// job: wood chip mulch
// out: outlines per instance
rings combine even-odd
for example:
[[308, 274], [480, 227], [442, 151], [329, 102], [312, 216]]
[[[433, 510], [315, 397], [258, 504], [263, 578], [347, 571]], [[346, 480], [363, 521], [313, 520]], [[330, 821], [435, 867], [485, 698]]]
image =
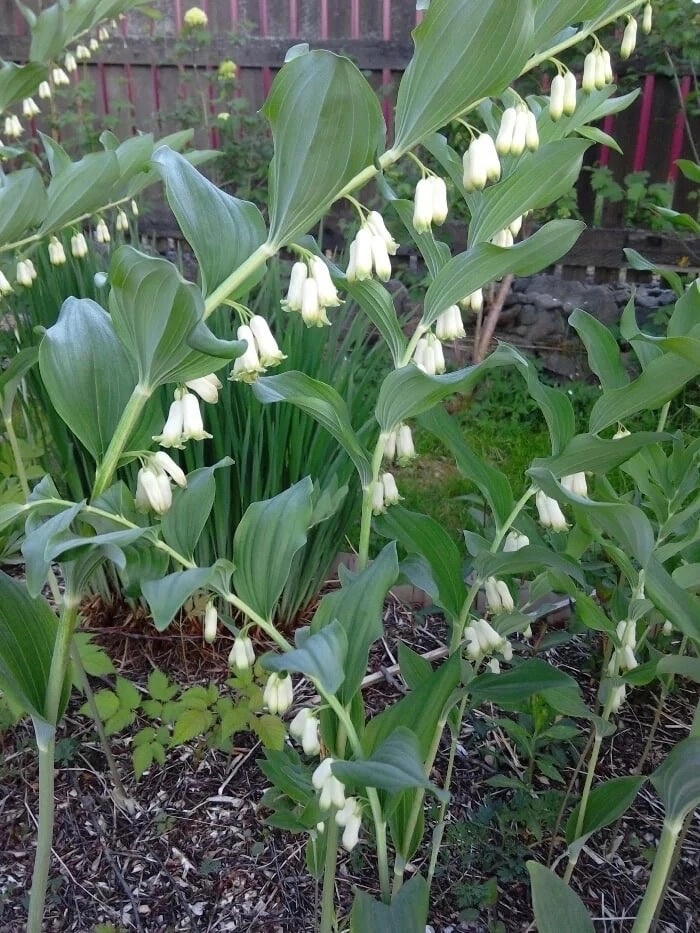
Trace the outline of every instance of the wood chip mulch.
[[[152, 767], [138, 783], [131, 773], [129, 732], [114, 736], [111, 744], [131, 799], [116, 802], [102, 753], [89, 720], [78, 714], [81, 698], [74, 698], [59, 734], [55, 832], [45, 930], [81, 933], [174, 933], [181, 932], [312, 933], [320, 892], [305, 868], [304, 839], [264, 827], [256, 808], [267, 782], [255, 762], [263, 753], [253, 737], [244, 733], [230, 756], [195, 743], [169, 752], [164, 767]], [[530, 857], [546, 863], [550, 850], [549, 832], [538, 833], [537, 822], [516, 823], [512, 789], [495, 789], [484, 782], [498, 774], [513, 777], [526, 771], [511, 740], [484, 710], [465, 718], [455, 761], [449, 819], [432, 893], [430, 923], [433, 933], [528, 931], [532, 918], [524, 860]], [[584, 849], [573, 881], [600, 931], [630, 931], [644, 890], [663, 815], [653, 788], [647, 783], [619, 825], [597, 834]], [[124, 604], [107, 606], [96, 599], [86, 607], [86, 628], [108, 649], [121, 674], [139, 685], [156, 666], [180, 683], [225, 682], [229, 638], [204, 646], [198, 622], [186, 622], [158, 635], [140, 612]], [[15, 933], [24, 927], [33, 860], [38, 777], [31, 723], [23, 722], [0, 735], [0, 933]], [[443, 620], [392, 602], [386, 605], [386, 636], [373, 649], [370, 669], [385, 673], [364, 693], [368, 710], [376, 712], [401, 695], [401, 678], [391, 672], [400, 639], [421, 653], [443, 645]], [[674, 872], [657, 929], [663, 933], [691, 933], [700, 929], [700, 821], [696, 816], [689, 825], [682, 854]], [[599, 767], [600, 778], [632, 773], [652, 723], [657, 698], [654, 692], [638, 690], [625, 708], [616, 734], [606, 741]], [[671, 746], [686, 735], [698, 697], [697, 690], [683, 681], [667, 701], [645, 774], [657, 767]], [[365, 831], [363, 844], [340, 858], [337, 886], [339, 901], [347, 912], [356, 887], [375, 892], [371, 844]], [[586, 671], [587, 645], [577, 639], [547, 655], [579, 678], [585, 694], [591, 688]], [[529, 796], [535, 810], [556, 794], [556, 786], [537, 774]], [[433, 777], [441, 781], [447, 766], [448, 743], [443, 741]], [[435, 814], [434, 802], [427, 800], [426, 853]], [[428, 856], [419, 856], [411, 868], [426, 873]], [[561, 836], [551, 848], [553, 859], [563, 854]]]

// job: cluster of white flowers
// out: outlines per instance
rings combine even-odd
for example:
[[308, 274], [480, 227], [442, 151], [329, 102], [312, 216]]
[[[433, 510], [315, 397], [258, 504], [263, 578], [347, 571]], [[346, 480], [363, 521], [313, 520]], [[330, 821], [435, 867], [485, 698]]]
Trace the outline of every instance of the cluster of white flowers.
[[80, 232], [71, 236], [71, 252], [73, 257], [79, 259], [84, 258], [88, 252], [88, 247], [86, 239], [82, 232]]
[[582, 90], [586, 93], [602, 89], [605, 85], [613, 82], [613, 76], [611, 60], [609, 52], [597, 44], [595, 48], [585, 56], [582, 79]]
[[362, 224], [349, 248], [349, 258], [346, 274], [347, 282], [363, 281], [371, 278], [374, 273], [380, 281], [388, 282], [392, 273], [390, 256], [395, 255], [399, 245], [392, 236], [379, 212], [372, 210]]
[[446, 220], [448, 213], [447, 192], [446, 183], [441, 177], [431, 174], [418, 181], [414, 195], [413, 225], [417, 233], [427, 233], [433, 224], [440, 225]]
[[63, 245], [56, 236], [52, 236], [49, 241], [48, 248], [49, 261], [52, 265], [57, 266], [65, 264], [67, 260]]
[[253, 315], [250, 319], [249, 324], [242, 324], [237, 328], [237, 338], [246, 342], [247, 347], [244, 353], [234, 361], [234, 366], [230, 376], [233, 381], [252, 383], [268, 368], [277, 366], [286, 356], [281, 352], [265, 318], [259, 315]]
[[51, 76], [52, 83], [56, 87], [70, 85], [70, 79], [63, 68], [57, 66], [52, 69]]
[[620, 648], [616, 648], [613, 652], [609, 665], [609, 672], [614, 673], [618, 670], [624, 671], [633, 670], [639, 665], [635, 655], [636, 643], [636, 623], [632, 620], [621, 620], [616, 627], [616, 633], [620, 643]]
[[249, 636], [240, 633], [235, 639], [228, 657], [228, 665], [235, 671], [240, 671], [247, 670], [253, 666], [255, 662], [255, 654], [252, 642]]
[[460, 339], [466, 336], [459, 306], [455, 304], [450, 306], [437, 317], [435, 324], [435, 334], [438, 340], [442, 342], [446, 342]]
[[103, 218], [100, 217], [96, 225], [94, 234], [96, 242], [100, 244], [108, 244], [111, 240], [109, 229]]
[[293, 686], [290, 674], [272, 673], [268, 679], [263, 692], [263, 702], [271, 714], [276, 715], [282, 714], [290, 708], [293, 702]]
[[183, 450], [187, 440], [201, 440], [212, 436], [204, 430], [202, 417], [197, 397], [184, 389], [177, 388], [174, 393], [174, 400], [171, 404], [168, 415], [162, 433], [152, 437], [154, 441], [164, 447], [175, 447]]
[[496, 182], [501, 178], [501, 165], [497, 149], [491, 136], [487, 133], [483, 133], [473, 139], [463, 156], [463, 184], [466, 191], [483, 190], [488, 181]]
[[399, 503], [403, 497], [400, 496], [396, 482], [392, 473], [388, 472], [384, 472], [380, 476], [378, 480], [373, 483], [372, 488], [372, 511], [375, 516], [383, 513], [387, 507]]
[[149, 457], [138, 473], [135, 500], [136, 507], [145, 511], [152, 510], [161, 516], [172, 506], [172, 497], [171, 480], [182, 488], [186, 487], [187, 481], [185, 474], [175, 461], [163, 451], [159, 451]]
[[511, 593], [505, 581], [489, 576], [484, 582], [485, 595], [488, 609], [494, 614], [513, 611], [514, 607], [514, 601]]
[[123, 209], [120, 209], [117, 214], [115, 225], [117, 232], [127, 232], [129, 229], [129, 223], [128, 218], [126, 214]]
[[17, 283], [27, 288], [30, 288], [37, 277], [37, 272], [31, 259], [26, 259], [18, 261], [16, 271], [16, 275]]
[[284, 310], [300, 312], [303, 320], [307, 326], [318, 326], [331, 325], [324, 310], [329, 307], [336, 307], [340, 305], [337, 290], [332, 281], [327, 265], [320, 257], [312, 256], [307, 262], [297, 261], [292, 267], [287, 295], [281, 303]]
[[430, 332], [419, 339], [414, 352], [413, 361], [419, 369], [429, 375], [439, 375], [445, 372], [446, 367], [444, 355], [441, 342], [432, 332]]
[[545, 494], [542, 490], [538, 490], [535, 498], [535, 502], [540, 522], [545, 528], [549, 528], [555, 531], [563, 531], [567, 530], [568, 526], [566, 519], [557, 501]]
[[516, 107], [506, 107], [503, 113], [495, 143], [495, 152], [501, 156], [510, 155], [519, 156], [527, 149], [534, 152], [539, 146], [539, 136], [536, 117], [524, 102], [520, 102]]
[[39, 114], [40, 113], [40, 109], [32, 97], [28, 97], [23, 100], [22, 109], [23, 114], [26, 118], [30, 119]]
[[78, 61], [86, 61], [90, 59], [92, 54], [89, 48], [83, 44], [78, 44], [76, 47], [75, 56]]
[[552, 80], [550, 89], [549, 113], [552, 120], [558, 121], [562, 115], [570, 116], [575, 112], [577, 101], [577, 85], [575, 75], [567, 69], [563, 74], [557, 74]]
[[314, 756], [319, 754], [321, 749], [319, 734], [319, 722], [317, 717], [313, 710], [309, 708], [302, 708], [296, 715], [291, 722], [289, 726], [289, 734], [300, 743], [305, 754], [309, 756]]
[[347, 797], [342, 808], [336, 812], [335, 817], [336, 824], [344, 829], [341, 839], [342, 844], [346, 851], [351, 851], [357, 844], [359, 840], [359, 832], [361, 827], [362, 811], [362, 807], [359, 801], [354, 797]]
[[23, 131], [22, 125], [15, 114], [5, 116], [4, 125], [4, 135], [10, 139], [17, 139], [22, 135]]
[[393, 431], [389, 433], [385, 446], [383, 456], [386, 461], [391, 463], [395, 460], [401, 466], [405, 466], [417, 456], [414, 445], [411, 429], [407, 424], [402, 423]]
[[469, 310], [476, 313], [482, 310], [484, 297], [482, 287], [472, 292], [459, 302], [461, 306], [464, 310]]
[[513, 656], [512, 647], [509, 641], [498, 633], [489, 622], [482, 618], [474, 619], [466, 628], [464, 633], [467, 642], [466, 649], [467, 657], [474, 661], [478, 661], [487, 656], [499, 652], [507, 663], [511, 661]]
[[346, 800], [344, 790], [344, 785], [340, 780], [333, 776], [331, 768], [334, 761], [332, 757], [326, 757], [318, 766], [312, 774], [312, 783], [315, 789], [320, 792], [319, 807], [323, 810], [328, 810], [332, 806], [339, 810], [344, 807]]
[[200, 8], [195, 6], [187, 10], [183, 18], [183, 23], [185, 27], [194, 28], [205, 28], [208, 24], [208, 18], [206, 13]]

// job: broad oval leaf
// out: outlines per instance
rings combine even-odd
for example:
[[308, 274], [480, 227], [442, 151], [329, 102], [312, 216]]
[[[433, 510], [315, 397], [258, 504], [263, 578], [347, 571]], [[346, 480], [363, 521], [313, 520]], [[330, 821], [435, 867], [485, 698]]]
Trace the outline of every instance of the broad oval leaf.
[[680, 825], [687, 814], [700, 804], [700, 737], [694, 736], [683, 740], [674, 747], [660, 767], [651, 775], [651, 781], [662, 800], [665, 810], [665, 821]]
[[165, 630], [190, 596], [202, 589], [212, 589], [224, 595], [229, 589], [229, 583], [234, 564], [224, 559], [219, 559], [212, 566], [179, 571], [153, 580], [143, 581], [142, 586], [142, 593], [149, 605], [155, 626], [158, 631]]
[[[231, 196], [216, 187], [181, 155], [168, 147], [162, 146], [155, 151], [152, 159], [165, 183], [166, 196], [180, 227], [197, 258], [202, 278], [202, 290], [205, 296], [215, 289], [265, 241], [266, 229], [262, 215], [254, 204]], [[264, 270], [261, 264], [254, 279], [244, 282], [237, 294], [248, 290], [259, 280]]]
[[[97, 461], [104, 455], [138, 380], [136, 370], [123, 345], [117, 337], [110, 316], [92, 299], [67, 298], [63, 305], [57, 321], [45, 334], [39, 347], [39, 365], [42, 379], [56, 411]], [[140, 430], [143, 446], [150, 446], [149, 436]]]
[[45, 234], [58, 229], [68, 222], [79, 218], [84, 214], [93, 212], [103, 206], [119, 176], [119, 165], [114, 152], [87, 153], [82, 159], [63, 168], [53, 175], [46, 192], [47, 204], [46, 213], [39, 232]]
[[278, 248], [307, 230], [323, 215], [349, 182], [367, 168], [374, 175], [374, 162], [384, 142], [384, 123], [377, 97], [361, 73], [349, 59], [326, 51], [314, 51], [298, 56], [283, 66], [275, 79], [262, 111], [271, 123], [275, 150], [270, 169], [270, 227], [268, 242]]
[[565, 882], [549, 869], [533, 861], [527, 861], [526, 866], [530, 875], [535, 922], [539, 933], [594, 933], [595, 929], [592, 921], [581, 899]]
[[644, 776], [631, 775], [611, 779], [593, 789], [589, 795], [581, 831], [577, 835], [576, 831], [580, 810], [580, 804], [574, 809], [567, 822], [565, 833], [570, 855], [576, 857], [587, 840], [594, 833], [618, 819], [632, 804], [642, 786], [648, 779]]
[[583, 434], [574, 436], [558, 455], [547, 458], [535, 458], [532, 462], [533, 468], [544, 468], [559, 476], [565, 476], [580, 471], [603, 474], [626, 461], [644, 447], [670, 439], [671, 435], [661, 432], [637, 432], [625, 437], [604, 439], [592, 434]]
[[294, 556], [306, 542], [312, 514], [312, 481], [307, 477], [269, 500], [252, 503], [245, 512], [236, 530], [233, 543], [234, 583], [238, 596], [263, 618], [269, 620], [288, 578]]
[[173, 490], [172, 505], [162, 518], [161, 531], [164, 541], [185, 557], [192, 558], [194, 550], [208, 520], [214, 501], [216, 490], [215, 471], [222, 467], [227, 467], [233, 464], [233, 459], [226, 457], [211, 466], [198, 469], [188, 475], [186, 487]]
[[401, 152], [408, 150], [423, 139], [471, 109], [480, 99], [499, 92], [521, 73], [531, 51], [535, 4], [530, 0], [514, 0], [507, 4], [493, 0], [432, 0], [424, 19], [413, 33], [415, 52], [400, 82], [397, 101], [394, 151]]
[[39, 84], [47, 75], [47, 68], [44, 62], [32, 62], [20, 65], [13, 62], [3, 61], [0, 65], [0, 112], [6, 110], [10, 105], [31, 95], [35, 92]]
[[364, 280], [346, 284], [347, 292], [357, 303], [381, 334], [388, 346], [395, 366], [399, 366], [407, 345], [407, 341], [404, 335], [397, 317], [393, 301], [387, 289], [374, 279]]
[[568, 319], [569, 324], [577, 331], [586, 348], [589, 366], [598, 378], [603, 390], [619, 388], [629, 383], [629, 377], [623, 365], [619, 346], [610, 329], [592, 315], [581, 309], [575, 309]]
[[46, 209], [47, 199], [40, 173], [33, 167], [20, 169], [5, 175], [0, 175], [0, 243], [5, 243], [21, 237], [27, 230], [36, 225], [43, 219]]
[[428, 884], [420, 874], [416, 874], [404, 885], [392, 899], [391, 904], [386, 904], [373, 898], [365, 891], [358, 891], [353, 902], [350, 918], [350, 933], [368, 933], [368, 931], [382, 931], [382, 933], [425, 933], [428, 918], [429, 898]]

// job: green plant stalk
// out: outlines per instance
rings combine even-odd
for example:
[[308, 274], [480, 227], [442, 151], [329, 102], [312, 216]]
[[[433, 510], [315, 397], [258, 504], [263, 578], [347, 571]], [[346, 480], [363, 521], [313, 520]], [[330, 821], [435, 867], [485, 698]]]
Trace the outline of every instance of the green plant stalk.
[[96, 471], [95, 480], [92, 495], [93, 500], [97, 498], [110, 486], [120, 458], [123, 453], [147, 402], [153, 393], [153, 389], [138, 383], [135, 387], [122, 415], [103, 458]]
[[[596, 730], [596, 731], [581, 798], [575, 832], [574, 839], [579, 838], [584, 823], [587, 806], [589, 798], [602, 743], [602, 734]], [[569, 857], [564, 876], [564, 880], [568, 885], [578, 860], [578, 855]], [[604, 712], [603, 718], [608, 719]]]
[[338, 845], [338, 827], [335, 820], [335, 808], [331, 807], [325, 826], [326, 842], [326, 850], [324, 866], [324, 873], [321, 908], [320, 933], [332, 933], [335, 922], [335, 885]]
[[373, 492], [374, 484], [379, 481], [379, 474], [381, 467], [381, 463], [388, 437], [383, 431], [377, 441], [373, 454], [371, 467], [372, 475], [369, 483], [363, 488], [360, 535], [358, 549], [358, 568], [361, 572], [367, 565], [368, 559], [372, 516]]
[[682, 827], [682, 821], [671, 821], [665, 820], [656, 853], [650, 878], [634, 924], [632, 928], [632, 933], [647, 933], [650, 929], [653, 922], [656, 909], [662, 896], [671, 866], [678, 837]]
[[54, 777], [55, 733], [74, 631], [78, 620], [78, 600], [71, 594], [66, 594], [62, 615], [58, 624], [48, 681], [44, 709], [44, 719], [40, 722], [34, 721], [39, 753], [39, 813], [37, 842], [29, 904], [28, 933], [41, 933], [44, 907], [50, 862], [54, 822]]

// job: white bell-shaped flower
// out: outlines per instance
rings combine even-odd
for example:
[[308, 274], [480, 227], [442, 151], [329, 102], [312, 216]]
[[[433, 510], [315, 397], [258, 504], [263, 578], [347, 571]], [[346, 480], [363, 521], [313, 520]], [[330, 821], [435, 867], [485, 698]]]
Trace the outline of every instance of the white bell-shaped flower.
[[81, 259], [87, 255], [88, 251], [88, 246], [84, 233], [80, 232], [71, 236], [71, 252], [74, 258]]
[[585, 56], [584, 61], [582, 79], [582, 90], [587, 94], [592, 92], [596, 87], [596, 72], [598, 57], [597, 49], [594, 49]]
[[446, 219], [448, 214], [447, 189], [444, 179], [436, 175], [431, 175], [428, 180], [430, 180], [432, 197], [432, 223], [438, 225], [442, 225]]
[[50, 99], [52, 95], [51, 87], [48, 81], [44, 80], [45, 81], [40, 82], [38, 89], [38, 95], [40, 99]]
[[392, 272], [390, 257], [383, 237], [376, 235], [372, 235], [371, 240], [371, 248], [373, 265], [375, 273], [381, 281], [386, 282], [390, 280]]
[[635, 50], [637, 37], [637, 21], [633, 16], [629, 16], [627, 22], [622, 39], [620, 51], [620, 56], [622, 60], [628, 59]]
[[381, 214], [377, 211], [371, 211], [367, 218], [367, 224], [373, 235], [379, 235], [384, 241], [389, 255], [396, 255], [399, 245], [394, 239], [387, 227]]
[[301, 311], [302, 303], [302, 286], [308, 275], [308, 268], [305, 262], [298, 261], [293, 264], [290, 275], [289, 285], [286, 298], [281, 301], [282, 307], [288, 311]]
[[176, 447], [183, 450], [183, 428], [184, 408], [182, 400], [182, 390], [176, 389], [174, 393], [174, 400], [170, 406], [168, 416], [162, 431], [160, 435], [152, 436], [154, 441], [164, 447]]
[[109, 229], [103, 218], [100, 218], [97, 223], [95, 229], [95, 239], [98, 243], [103, 244], [109, 243], [111, 240]]
[[272, 673], [268, 679], [263, 694], [263, 702], [266, 706], [271, 714], [276, 715], [282, 714], [288, 710], [293, 702], [293, 686], [291, 678], [289, 674]]
[[466, 336], [459, 307], [455, 304], [450, 306], [443, 312], [438, 317], [436, 321], [436, 335], [439, 340], [445, 342], [451, 341], [462, 338]]
[[254, 336], [260, 362], [263, 367], [274, 367], [287, 357], [281, 351], [271, 331], [266, 319], [258, 314], [251, 317], [249, 325]]
[[323, 308], [332, 307], [338, 307], [341, 303], [336, 288], [332, 281], [328, 267], [320, 257], [314, 256], [310, 260], [310, 266], [311, 274], [317, 285], [318, 299], [319, 303]]
[[187, 480], [186, 475], [180, 466], [164, 451], [158, 451], [150, 457], [150, 462], [151, 468], [158, 472], [164, 473], [181, 488], [187, 487]]
[[234, 360], [234, 366], [230, 378], [234, 381], [249, 383], [254, 382], [264, 370], [257, 353], [255, 338], [250, 326], [243, 324], [237, 328], [237, 339], [246, 342], [247, 346], [243, 354]]
[[383, 489], [383, 500], [384, 506], [388, 506], [398, 504], [401, 499], [395, 479], [392, 473], [388, 472], [381, 473], [381, 481]]
[[228, 658], [228, 663], [229, 667], [236, 671], [240, 671], [247, 670], [255, 664], [255, 654], [251, 639], [248, 636], [239, 634], [235, 639]]
[[577, 87], [575, 74], [568, 69], [564, 75], [564, 86], [563, 113], [568, 116], [572, 115], [575, 112], [577, 104]]
[[344, 828], [341, 841], [343, 846], [347, 851], [351, 851], [357, 844], [359, 840], [359, 832], [361, 827], [362, 809], [360, 802], [354, 797], [347, 797], [342, 808], [337, 811], [335, 815], [335, 820], [337, 825]]
[[515, 530], [511, 530], [506, 537], [504, 542], [503, 549], [504, 552], [514, 552], [529, 545], [529, 538], [525, 535]]
[[40, 109], [32, 97], [30, 97], [23, 100], [22, 108], [23, 116], [30, 119], [40, 113]]
[[210, 599], [206, 605], [204, 614], [203, 635], [204, 639], [207, 644], [212, 644], [216, 638], [218, 626], [218, 614], [214, 602]]
[[397, 462], [402, 466], [406, 465], [416, 458], [416, 453], [410, 426], [406, 424], [401, 424], [397, 432], [396, 451]]
[[210, 439], [213, 436], [204, 430], [203, 422], [198, 399], [194, 394], [185, 391], [182, 396], [183, 412], [183, 426], [182, 441]]
[[586, 480], [584, 472], [577, 472], [577, 473], [561, 477], [561, 485], [568, 491], [573, 494], [584, 498], [588, 498], [588, 493]]
[[545, 494], [541, 489], [536, 494], [535, 501], [540, 522], [545, 528], [549, 528], [555, 531], [563, 531], [567, 529], [568, 525], [560, 507], [558, 502]]
[[13, 289], [9, 281], [4, 273], [0, 270], [0, 295], [6, 296], [12, 293]]
[[205, 376], [186, 381], [185, 386], [194, 392], [204, 401], [211, 404], [215, 404], [218, 400], [219, 393], [222, 388], [222, 383], [214, 373]]
[[498, 133], [495, 142], [495, 146], [496, 150], [499, 155], [510, 155], [517, 115], [517, 111], [515, 107], [509, 107], [504, 110], [502, 115]]
[[560, 119], [564, 111], [565, 87], [565, 79], [563, 75], [558, 74], [552, 78], [550, 87], [549, 114], [552, 120], [557, 121]]
[[326, 315], [324, 307], [320, 304], [318, 293], [318, 287], [315, 278], [307, 278], [302, 285], [302, 296], [301, 313], [302, 319], [307, 326], [312, 327], [330, 326], [330, 322]]
[[433, 219], [433, 191], [429, 176], [421, 179], [417, 182], [414, 197], [413, 225], [417, 233], [425, 233], [430, 230]]
[[368, 226], [363, 225], [358, 231], [353, 241], [354, 250], [351, 246], [351, 261], [346, 274], [349, 281], [363, 281], [371, 278], [373, 267], [372, 240], [373, 234]]
[[312, 774], [312, 784], [316, 790], [320, 791], [319, 806], [321, 810], [328, 810], [332, 806], [339, 810], [344, 807], [346, 799], [342, 782], [333, 776], [331, 769], [334, 759], [329, 757], [324, 759]]
[[319, 722], [317, 717], [313, 710], [309, 708], [302, 708], [290, 723], [289, 728], [290, 735], [298, 741], [301, 745], [305, 754], [311, 756], [319, 755], [321, 748], [319, 734]]
[[372, 509], [373, 515], [378, 516], [387, 510], [384, 502], [384, 485], [380, 478], [372, 483]]
[[143, 510], [151, 509], [162, 516], [172, 505], [172, 493], [169, 481], [165, 475], [155, 471], [149, 466], [141, 468], [137, 475], [137, 484], [135, 498], [136, 507]]
[[49, 260], [51, 264], [55, 266], [64, 265], [67, 260], [63, 245], [56, 236], [52, 236], [49, 241], [48, 248]]

